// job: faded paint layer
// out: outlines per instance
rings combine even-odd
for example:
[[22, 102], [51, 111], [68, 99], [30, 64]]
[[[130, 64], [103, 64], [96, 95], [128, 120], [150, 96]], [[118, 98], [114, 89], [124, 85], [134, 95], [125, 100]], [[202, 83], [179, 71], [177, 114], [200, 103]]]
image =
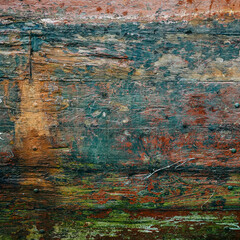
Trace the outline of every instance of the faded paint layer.
[[0, 8], [5, 16], [7, 14], [27, 17], [40, 18], [44, 22], [71, 22], [76, 23], [76, 21], [93, 21], [93, 22], [118, 20], [127, 21], [148, 21], [171, 20], [192, 20], [197, 18], [204, 19], [211, 17], [216, 16], [220, 19], [226, 20], [229, 18], [239, 18], [240, 4], [238, 0], [170, 0], [166, 1], [158, 0], [144, 0], [140, 1], [134, 0], [118, 0], [114, 1], [104, 0], [95, 0], [91, 1], [73, 0], [66, 1], [60, 0], [56, 0], [52, 1], [44, 0], [37, 1], [33, 0], [14, 0], [10, 2], [7, 0], [1, 0], [1, 4]]
[[25, 1], [2, 1], [0, 28], [0, 156], [1, 160], [0, 203], [1, 210], [0, 225], [0, 239], [202, 239], [239, 239], [239, 199], [240, 193], [239, 164], [239, 102], [240, 52], [239, 37], [239, 1], [168, 1], [164, 4], [159, 1], [67, 1]]

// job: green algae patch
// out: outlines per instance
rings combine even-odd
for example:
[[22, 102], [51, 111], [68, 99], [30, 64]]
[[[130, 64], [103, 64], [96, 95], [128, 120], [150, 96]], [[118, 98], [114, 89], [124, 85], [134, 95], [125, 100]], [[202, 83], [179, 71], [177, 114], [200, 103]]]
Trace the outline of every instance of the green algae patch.
[[[103, 218], [93, 218], [88, 217], [80, 221], [76, 221], [72, 224], [64, 223], [54, 226], [54, 236], [61, 236], [61, 239], [100, 239], [106, 237], [110, 237], [114, 239], [131, 239], [132, 234], [144, 234], [145, 237], [151, 237], [151, 239], [157, 239], [161, 236], [164, 236], [164, 239], [190, 239], [191, 237], [195, 239], [207, 239], [211, 236], [216, 237], [230, 239], [234, 236], [233, 231], [239, 229], [237, 220], [235, 215], [221, 216], [209, 213], [197, 212], [192, 212], [186, 215], [182, 215], [171, 217], [167, 217], [163, 219], [157, 219], [157, 217], [149, 217], [133, 218], [129, 212], [114, 210], [105, 217]], [[125, 234], [126, 236], [122, 238]]]

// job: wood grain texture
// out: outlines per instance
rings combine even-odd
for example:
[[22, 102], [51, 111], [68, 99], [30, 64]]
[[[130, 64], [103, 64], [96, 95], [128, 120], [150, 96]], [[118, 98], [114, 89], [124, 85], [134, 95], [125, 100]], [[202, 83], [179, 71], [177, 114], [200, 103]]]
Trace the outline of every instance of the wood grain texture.
[[[61, 16], [67, 16], [66, 12], [59, 13], [53, 22], [43, 20], [42, 11], [35, 15], [41, 6], [46, 5], [46, 16], [54, 11], [50, 2], [41, 1], [31, 6], [30, 1], [13, 1], [11, 12], [8, 1], [3, 1], [0, 29], [0, 156], [1, 160], [0, 201], [1, 210], [0, 225], [0, 239], [224, 239], [239, 239], [239, 166], [239, 108], [239, 79], [240, 75], [238, 2], [230, 1], [219, 2], [221, 12], [214, 1], [201, 3], [195, 1], [169, 1], [164, 8], [178, 4], [179, 8], [171, 11], [166, 18], [179, 21], [151, 22], [149, 15], [135, 16], [131, 7], [121, 22], [116, 16], [107, 21], [100, 18], [85, 24], [86, 18], [75, 18], [74, 23], [65, 22]], [[200, 6], [197, 15], [178, 15], [178, 11], [190, 4]], [[91, 1], [86, 13], [89, 19], [103, 11], [96, 7], [98, 2]], [[201, 15], [201, 5], [206, 11], [206, 4], [212, 4], [211, 10], [217, 14]], [[55, 5], [61, 8], [66, 5], [58, 0]], [[149, 13], [158, 7], [151, 1], [152, 7]], [[232, 15], [225, 16], [229, 9], [233, 10]], [[65, 8], [72, 15], [76, 10]], [[78, 1], [75, 6], [79, 8], [82, 2]], [[30, 10], [27, 15], [23, 7]], [[127, 4], [135, 4], [133, 0]]]
[[55, 0], [51, 1], [45, 0], [14, 0], [10, 1], [6, 0], [1, 0], [1, 4], [0, 8], [3, 15], [20, 16], [27, 18], [31, 17], [39, 19], [43, 21], [50, 21], [54, 23], [67, 22], [75, 23], [78, 22], [83, 22], [122, 21], [141, 21], [182, 20], [205, 19], [209, 17], [217, 17], [217, 18], [225, 21], [230, 19], [239, 18], [240, 4], [238, 0], [169, 0], [165, 1], [151, 0], [143, 0], [140, 2], [136, 0], [117, 0], [113, 1], [105, 0], [93, 0], [89, 1], [79, 0], [71, 0], [67, 1], [61, 0]]

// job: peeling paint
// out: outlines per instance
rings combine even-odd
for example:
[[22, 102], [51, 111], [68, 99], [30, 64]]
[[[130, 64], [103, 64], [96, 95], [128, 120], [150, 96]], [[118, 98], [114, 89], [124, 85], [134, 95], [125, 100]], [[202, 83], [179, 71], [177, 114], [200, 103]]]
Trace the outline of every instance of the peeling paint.
[[1, 209], [0, 224], [0, 239], [196, 239], [239, 239], [239, 199], [240, 193], [239, 164], [239, 92], [240, 88], [239, 77], [240, 50], [239, 39], [239, 2], [232, 0], [225, 1], [172, 0], [164, 2], [158, 1], [76, 1], [37, 1], [27, 0], [10, 2], [3, 0], [0, 9], [0, 167], [0, 205]]

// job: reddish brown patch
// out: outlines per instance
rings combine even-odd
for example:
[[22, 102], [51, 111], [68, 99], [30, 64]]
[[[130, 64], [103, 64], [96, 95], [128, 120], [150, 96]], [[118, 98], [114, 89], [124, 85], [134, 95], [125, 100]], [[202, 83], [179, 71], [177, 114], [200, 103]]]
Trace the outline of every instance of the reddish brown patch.
[[202, 94], [195, 94], [191, 96], [190, 97], [188, 102], [188, 106], [190, 107], [187, 112], [190, 117], [194, 117], [194, 123], [197, 124], [203, 124], [205, 123], [207, 119], [207, 115], [204, 102], [206, 97]]
[[[76, 22], [76, 18], [83, 9], [86, 14], [86, 17], [90, 17], [85, 21], [89, 21], [91, 17], [99, 14], [99, 8], [106, 9], [107, 7], [106, 14], [112, 14], [116, 13], [117, 17], [125, 12], [132, 17], [125, 21], [129, 21], [144, 20], [149, 21], [156, 20], [156, 13], [159, 20], [164, 20], [168, 19], [181, 20], [183, 18], [187, 20], [200, 19], [198, 18], [204, 19], [207, 15], [210, 9], [210, 15], [224, 16], [223, 17], [226, 21], [225, 14], [231, 11], [232, 19], [240, 17], [239, 6], [236, 1], [224, 0], [220, 0], [216, 1], [212, 0], [176, 0], [166, 1], [162, 5], [160, 1], [152, 0], [142, 0], [141, 3], [137, 0], [128, 1], [124, 0], [112, 1], [110, 7], [108, 4], [110, 0], [101, 0], [101, 8], [98, 1], [69, 0], [64, 2], [64, 6], [62, 0], [49, 1], [47, 0], [36, 1], [30, 0], [25, 0], [21, 2], [18, 0], [14, 0], [10, 1], [2, 1], [0, 7], [3, 11], [3, 13], [8, 14], [13, 11], [20, 15], [24, 16], [24, 12], [28, 12], [34, 18], [40, 14], [40, 17], [53, 17], [61, 9], [63, 10], [59, 19], [59, 23], [65, 21], [64, 19], [72, 20], [73, 18]], [[186, 7], [186, 3], [198, 8], [196, 13], [195, 9], [197, 8]], [[97, 17], [90, 21], [96, 22], [100, 20]], [[147, 3], [151, 5], [151, 10], [146, 8]], [[162, 10], [160, 15], [158, 11], [160, 7]], [[115, 19], [115, 16], [112, 16], [111, 20]], [[82, 21], [80, 16], [78, 20]], [[194, 11], [196, 14], [192, 14]]]
[[106, 13], [111, 14], [115, 13], [114, 12], [114, 8], [108, 8], [106, 11]]
[[90, 215], [90, 216], [87, 217], [90, 218], [105, 218], [113, 211], [110, 209], [106, 209], [108, 210], [103, 210], [98, 212], [94, 212], [96, 213]]
[[102, 11], [102, 8], [101, 7], [97, 7], [96, 10], [98, 11]]

